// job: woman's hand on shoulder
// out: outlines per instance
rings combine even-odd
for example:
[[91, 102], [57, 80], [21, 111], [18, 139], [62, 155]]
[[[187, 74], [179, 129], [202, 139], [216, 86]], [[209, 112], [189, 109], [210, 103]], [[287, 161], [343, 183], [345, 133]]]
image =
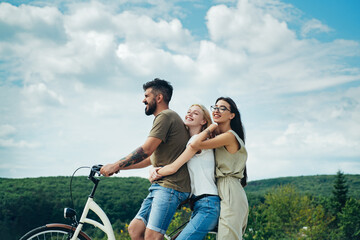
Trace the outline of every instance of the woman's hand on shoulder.
[[209, 127], [210, 133], [211, 131], [210, 138], [214, 138], [215, 136], [220, 134], [220, 132], [217, 124], [216, 123], [212, 123]]
[[214, 132], [218, 127], [218, 125], [214, 123], [212, 123], [212, 124], [200, 133], [188, 146], [188, 147], [192, 148], [195, 152], [195, 153], [202, 149], [202, 143], [208, 139], [214, 137]]
[[208, 127], [211, 132], [212, 132], [217, 129], [218, 125], [215, 123], [213, 123]]

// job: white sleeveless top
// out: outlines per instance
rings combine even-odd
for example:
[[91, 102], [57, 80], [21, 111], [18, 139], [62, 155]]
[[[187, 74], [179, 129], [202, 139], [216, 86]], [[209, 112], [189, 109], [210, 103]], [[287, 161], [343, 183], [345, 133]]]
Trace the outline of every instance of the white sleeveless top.
[[[214, 149], [206, 149], [201, 151], [199, 154], [195, 154], [187, 163], [189, 173], [191, 182], [191, 193], [197, 196], [204, 194], [218, 195], [217, 187], [215, 183], [215, 164]], [[193, 135], [187, 143], [189, 144], [194, 140], [197, 135]]]

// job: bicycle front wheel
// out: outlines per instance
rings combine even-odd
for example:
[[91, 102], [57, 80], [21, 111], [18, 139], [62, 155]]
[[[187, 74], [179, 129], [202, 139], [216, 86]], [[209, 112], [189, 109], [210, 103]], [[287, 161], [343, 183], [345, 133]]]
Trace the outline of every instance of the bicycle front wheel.
[[[75, 230], [73, 227], [65, 224], [47, 224], [47, 225], [34, 229], [30, 231], [22, 237], [21, 236], [20, 240], [63, 240], [71, 239], [71, 237]], [[84, 232], [80, 232], [78, 238], [77, 236], [77, 240], [91, 240]]]

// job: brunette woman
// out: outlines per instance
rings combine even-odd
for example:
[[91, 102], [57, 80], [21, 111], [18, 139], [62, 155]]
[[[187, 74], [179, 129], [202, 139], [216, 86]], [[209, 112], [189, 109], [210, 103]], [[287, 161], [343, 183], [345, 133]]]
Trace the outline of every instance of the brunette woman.
[[[201, 133], [190, 145], [195, 151], [203, 149], [215, 149], [217, 187], [221, 201], [221, 208], [218, 229], [218, 239], [234, 240], [241, 239], [247, 226], [248, 212], [248, 201], [243, 187], [246, 187], [247, 175], [246, 169], [247, 153], [245, 146], [245, 137], [243, 125], [241, 119], [240, 113], [234, 101], [230, 98], [221, 97], [216, 100], [216, 104], [211, 107], [212, 111], [213, 119], [216, 124], [212, 124]], [[209, 139], [209, 136], [216, 131], [216, 137]]]

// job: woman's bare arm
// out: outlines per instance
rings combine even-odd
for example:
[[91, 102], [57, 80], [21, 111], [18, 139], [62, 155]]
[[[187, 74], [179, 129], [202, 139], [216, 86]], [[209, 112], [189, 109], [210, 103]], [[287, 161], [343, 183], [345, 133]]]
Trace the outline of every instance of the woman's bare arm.
[[188, 145], [185, 150], [174, 162], [163, 167], [159, 169], [158, 169], [157, 173], [161, 175], [162, 176], [166, 176], [171, 175], [175, 173], [196, 154], [197, 151], [194, 149], [189, 145]]
[[218, 148], [224, 146], [228, 148], [234, 144], [235, 142], [236, 144], [236, 139], [234, 135], [228, 132], [220, 134], [213, 138], [209, 138], [213, 132], [217, 129], [217, 125], [215, 124], [211, 124], [208, 128], [201, 132], [198, 136], [190, 145], [192, 147], [196, 150], [209, 149], [213, 149]]
[[200, 148], [195, 148], [192, 144], [193, 142], [197, 142], [201, 143], [204, 139], [210, 138], [212, 132], [217, 128], [217, 124], [211, 124], [209, 127], [197, 135], [192, 142], [187, 147], [183, 153], [172, 163], [161, 168], [157, 170], [157, 173], [162, 176], [165, 176], [173, 174], [177, 172], [179, 168], [189, 161], [200, 149]]

